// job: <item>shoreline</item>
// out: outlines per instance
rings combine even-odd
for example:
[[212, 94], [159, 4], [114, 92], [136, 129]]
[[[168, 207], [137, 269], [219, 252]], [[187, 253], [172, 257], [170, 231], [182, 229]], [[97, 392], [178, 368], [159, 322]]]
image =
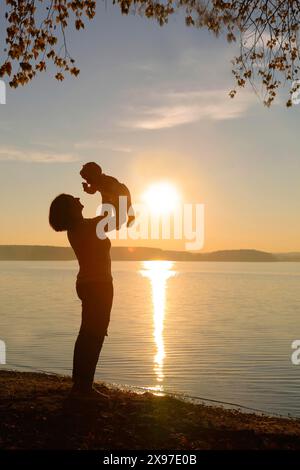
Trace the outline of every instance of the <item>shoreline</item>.
[[220, 450], [234, 449], [238, 450], [271, 449], [300, 449], [300, 419], [294, 418], [278, 417], [225, 408], [218, 406], [192, 403], [169, 395], [157, 396], [146, 391], [141, 393], [107, 386], [103, 383], [96, 383], [97, 389], [106, 394], [107, 398], [91, 401], [86, 400], [73, 402], [67, 399], [71, 384], [71, 379], [63, 376], [41, 373], [0, 370], [0, 445], [1, 449], [125, 449]]
[[[169, 391], [162, 391], [149, 387], [138, 386], [129, 384], [124, 384], [116, 382], [103, 382], [95, 380], [96, 385], [99, 384], [103, 384], [108, 390], [115, 390], [126, 393], [128, 392], [140, 395], [144, 393], [149, 393], [159, 397], [168, 397], [194, 405], [202, 405], [208, 407], [220, 407], [227, 410], [238, 411], [245, 414], [254, 414], [258, 416], [274, 418], [280, 418], [290, 420], [300, 420], [300, 417], [294, 416], [290, 414], [285, 415], [278, 412], [273, 412], [237, 403], [230, 402], [212, 399], [206, 397], [189, 395], [183, 392]], [[68, 374], [64, 374], [56, 372], [16, 365], [12, 364], [11, 367], [0, 370], [0, 382], [1, 380], [1, 372], [31, 373], [41, 375], [52, 376], [69, 380], [71, 376]]]

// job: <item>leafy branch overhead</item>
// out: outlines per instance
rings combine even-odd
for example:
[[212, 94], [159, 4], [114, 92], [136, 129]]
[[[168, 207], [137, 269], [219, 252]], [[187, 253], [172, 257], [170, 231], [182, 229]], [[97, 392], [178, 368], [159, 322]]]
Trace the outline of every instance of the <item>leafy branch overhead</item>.
[[[123, 14], [135, 13], [156, 21], [162, 26], [167, 23], [170, 17], [179, 12], [183, 13], [187, 26], [207, 29], [218, 36], [226, 37], [228, 42], [238, 42], [239, 52], [233, 60], [233, 73], [237, 87], [243, 87], [249, 82], [264, 98], [264, 103], [270, 107], [280, 87], [290, 82], [290, 95], [287, 101], [287, 107], [292, 105], [291, 95], [300, 87], [298, 80], [299, 70], [299, 45], [298, 34], [300, 19], [300, 1], [290, 0], [281, 1], [275, 0], [249, 0], [228, 2], [221, 0], [166, 0], [159, 2], [151, 0], [112, 0], [113, 4], [120, 8]], [[62, 81], [67, 73], [77, 76], [79, 72], [69, 51], [67, 41], [67, 30], [72, 26], [79, 30], [85, 27], [85, 22], [94, 18], [96, 11], [96, 1], [88, 0], [83, 1], [51, 0], [6, 0], [5, 15], [7, 24], [4, 54], [0, 63], [0, 76], [9, 75], [11, 86], [25, 85], [39, 72], [46, 71], [51, 61], [56, 67], [55, 78]], [[236, 88], [230, 92], [231, 97], [235, 96]]]

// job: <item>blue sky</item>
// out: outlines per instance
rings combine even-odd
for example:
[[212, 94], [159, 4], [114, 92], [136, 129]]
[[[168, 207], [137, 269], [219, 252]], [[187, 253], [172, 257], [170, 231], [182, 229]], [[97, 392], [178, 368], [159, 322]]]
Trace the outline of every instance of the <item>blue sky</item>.
[[171, 180], [179, 187], [186, 202], [202, 202], [206, 208], [206, 236], [204, 250], [236, 248], [254, 248], [272, 251], [300, 251], [300, 211], [298, 122], [299, 108], [285, 109], [283, 96], [270, 110], [265, 108], [250, 88], [242, 90], [233, 101], [227, 95], [233, 85], [230, 60], [234, 55], [234, 47], [204, 31], [187, 28], [180, 17], [173, 18], [167, 26], [161, 28], [155, 22], [132, 16], [122, 17], [117, 6], [99, 4], [96, 18], [81, 33], [69, 33], [69, 47], [81, 71], [78, 78], [67, 78], [62, 84], [53, 79], [50, 73], [41, 75], [26, 87], [7, 91], [7, 105], [0, 105], [0, 154], [1, 228], [0, 243], [48, 244], [67, 245], [65, 235], [50, 232], [47, 221], [49, 203], [60, 191], [80, 195], [86, 206], [85, 215], [93, 215], [97, 199], [82, 194], [78, 172], [83, 162], [93, 160], [100, 162], [105, 172], [113, 174], [128, 184], [136, 201], [147, 185], [162, 178]]

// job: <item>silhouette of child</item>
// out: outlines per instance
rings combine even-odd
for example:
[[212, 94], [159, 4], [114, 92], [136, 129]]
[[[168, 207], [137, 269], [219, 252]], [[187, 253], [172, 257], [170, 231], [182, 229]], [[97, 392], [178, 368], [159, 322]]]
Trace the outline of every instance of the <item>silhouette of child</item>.
[[80, 174], [85, 181], [82, 184], [84, 191], [89, 194], [93, 194], [98, 190], [101, 194], [103, 204], [111, 204], [115, 209], [117, 224], [117, 229], [119, 229], [121, 224], [119, 218], [119, 197], [124, 196], [128, 199], [126, 200], [127, 208], [127, 216], [128, 214], [127, 228], [131, 225], [135, 218], [132, 205], [130, 192], [126, 185], [121, 183], [114, 177], [104, 174], [101, 167], [96, 162], [88, 162], [82, 167]]

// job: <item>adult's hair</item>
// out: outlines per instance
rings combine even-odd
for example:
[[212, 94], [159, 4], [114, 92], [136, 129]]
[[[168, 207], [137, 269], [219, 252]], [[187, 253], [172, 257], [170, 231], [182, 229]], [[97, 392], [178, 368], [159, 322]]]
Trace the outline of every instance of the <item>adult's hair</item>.
[[50, 206], [49, 215], [49, 221], [50, 225], [54, 230], [58, 232], [67, 230], [71, 228], [74, 222], [72, 211], [72, 202], [74, 202], [73, 196], [66, 194], [61, 194], [55, 198], [52, 202]]

